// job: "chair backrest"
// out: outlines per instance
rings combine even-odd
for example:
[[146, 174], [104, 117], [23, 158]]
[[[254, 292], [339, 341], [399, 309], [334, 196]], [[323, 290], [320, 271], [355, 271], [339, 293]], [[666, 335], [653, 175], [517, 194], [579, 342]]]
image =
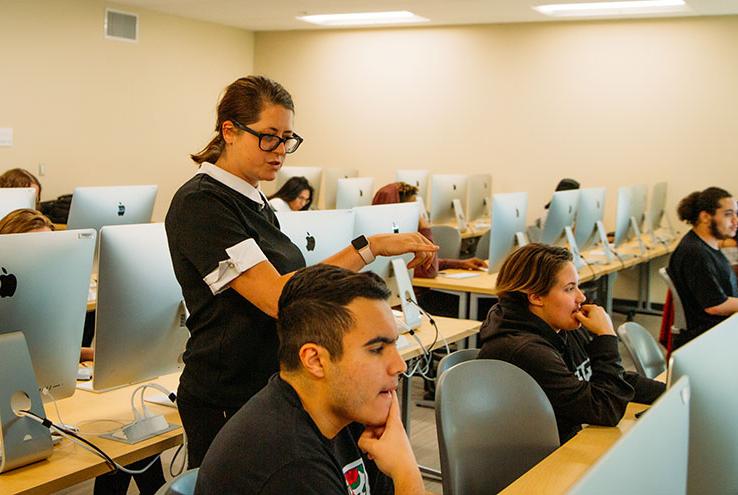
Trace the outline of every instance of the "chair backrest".
[[432, 226], [431, 229], [434, 243], [439, 245], [438, 258], [458, 259], [460, 255], [461, 245], [461, 236], [457, 228], [440, 224], [439, 226]]
[[499, 492], [559, 446], [559, 436], [552, 406], [540, 386], [526, 372], [504, 361], [477, 359], [459, 364], [448, 369], [439, 379], [436, 400], [436, 420], [443, 477], [443, 494], [450, 495], [486, 494]]
[[195, 468], [186, 471], [169, 481], [158, 490], [155, 495], [193, 495], [195, 491], [195, 487], [199, 468]]
[[640, 374], [649, 378], [654, 378], [666, 370], [666, 363], [664, 355], [658, 343], [646, 328], [635, 322], [626, 322], [618, 327], [617, 332], [632, 358], [637, 370]]
[[687, 328], [687, 323], [683, 305], [680, 296], [668, 272], [667, 267], [663, 267], [659, 269], [659, 273], [671, 292], [674, 309], [674, 321], [672, 327], [672, 333], [679, 333], [678, 331]]
[[437, 380], [445, 372], [452, 367], [460, 363], [476, 359], [480, 349], [460, 349], [445, 356], [441, 359], [437, 367], [436, 374]]
[[491, 229], [488, 229], [479, 239], [476, 248], [475, 253], [475, 257], [486, 260], [489, 256], [489, 245], [490, 241]]

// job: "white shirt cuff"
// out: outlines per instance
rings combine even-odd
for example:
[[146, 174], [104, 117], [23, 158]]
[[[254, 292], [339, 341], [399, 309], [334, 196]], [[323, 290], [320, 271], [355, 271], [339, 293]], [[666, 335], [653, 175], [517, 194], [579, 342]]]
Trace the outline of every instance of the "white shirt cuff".
[[210, 273], [204, 277], [204, 281], [208, 286], [213, 294], [216, 295], [228, 288], [230, 283], [241, 274], [260, 262], [267, 261], [266, 257], [254, 239], [247, 239], [239, 243], [226, 249], [227, 259], [219, 262], [218, 267]]

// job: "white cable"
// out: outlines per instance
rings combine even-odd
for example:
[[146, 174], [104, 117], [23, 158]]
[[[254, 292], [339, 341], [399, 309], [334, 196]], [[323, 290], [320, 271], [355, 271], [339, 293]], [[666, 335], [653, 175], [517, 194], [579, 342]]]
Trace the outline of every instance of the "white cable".
[[44, 395], [45, 395], [51, 398], [53, 403], [58, 420], [60, 424], [66, 425], [61, 416], [56, 399], [48, 388], [49, 387], [44, 387], [41, 391], [43, 396]]

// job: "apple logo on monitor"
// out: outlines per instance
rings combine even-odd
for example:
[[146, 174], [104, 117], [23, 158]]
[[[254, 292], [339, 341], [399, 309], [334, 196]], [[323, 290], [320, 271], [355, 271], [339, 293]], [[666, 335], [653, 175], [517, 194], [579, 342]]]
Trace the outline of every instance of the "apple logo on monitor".
[[360, 188], [359, 190], [359, 196], [362, 197], [363, 197], [363, 192]]
[[2, 271], [2, 275], [0, 275], [0, 297], [12, 297], [16, 291], [17, 287], [17, 280], [16, 276], [12, 274], [8, 274], [7, 270], [3, 266]]
[[400, 233], [400, 230], [398, 225], [394, 220], [392, 223], [392, 229], [393, 233], [398, 234]]
[[308, 232], [307, 231], [306, 242], [306, 250], [309, 251], [314, 251], [316, 243], [316, 241], [314, 237]]
[[124, 204], [121, 202], [118, 203], [117, 214], [119, 216], [123, 216], [125, 213], [126, 208]]

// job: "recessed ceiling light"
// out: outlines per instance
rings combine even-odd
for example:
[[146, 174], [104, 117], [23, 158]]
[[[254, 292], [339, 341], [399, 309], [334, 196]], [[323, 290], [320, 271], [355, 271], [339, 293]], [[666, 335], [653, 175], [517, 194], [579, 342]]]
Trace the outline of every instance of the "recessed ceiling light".
[[299, 16], [295, 19], [315, 24], [325, 26], [349, 26], [370, 25], [393, 24], [420, 23], [429, 21], [429, 19], [418, 16], [408, 11], [391, 11], [387, 12], [346, 13], [342, 14], [326, 14]]
[[533, 7], [537, 11], [545, 15], [557, 17], [582, 16], [597, 16], [620, 15], [646, 14], [676, 12], [684, 12], [690, 10], [683, 0], [634, 0], [630, 1], [596, 2], [586, 3], [552, 4]]

